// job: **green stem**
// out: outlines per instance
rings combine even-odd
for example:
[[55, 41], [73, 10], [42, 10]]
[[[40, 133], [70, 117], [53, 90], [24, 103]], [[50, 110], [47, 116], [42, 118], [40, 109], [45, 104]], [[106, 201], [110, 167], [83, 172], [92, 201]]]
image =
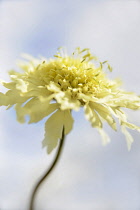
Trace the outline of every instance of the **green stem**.
[[34, 210], [34, 202], [36, 194], [40, 186], [43, 182], [48, 176], [52, 171], [56, 165], [56, 163], [57, 163], [59, 159], [63, 148], [65, 136], [64, 133], [64, 128], [63, 126], [62, 134], [62, 138], [60, 140], [59, 146], [55, 157], [52, 163], [49, 168], [40, 179], [35, 186], [32, 193], [30, 201], [29, 210]]

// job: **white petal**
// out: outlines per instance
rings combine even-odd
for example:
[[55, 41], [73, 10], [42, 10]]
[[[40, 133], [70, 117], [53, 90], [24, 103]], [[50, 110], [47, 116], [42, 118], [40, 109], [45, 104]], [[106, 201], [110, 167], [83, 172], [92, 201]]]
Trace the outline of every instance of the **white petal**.
[[45, 99], [47, 100], [41, 101], [41, 100], [37, 98], [35, 98], [31, 99], [27, 104], [25, 104], [24, 108], [26, 111], [26, 115], [27, 113], [30, 117], [30, 119], [29, 123], [35, 123], [41, 120], [45, 117], [52, 113], [53, 112], [60, 107], [59, 106], [57, 103], [50, 104], [49, 101], [50, 100]]
[[86, 119], [90, 121], [92, 126], [94, 127], [101, 128], [102, 128], [102, 123], [98, 115], [90, 106], [91, 105], [85, 105], [84, 107], [85, 115]]
[[129, 152], [131, 148], [131, 144], [132, 144], [134, 140], [130, 133], [129, 133], [125, 127], [126, 126], [122, 126], [121, 129], [123, 134], [125, 135], [128, 149]]
[[60, 92], [55, 94], [54, 98], [55, 98], [57, 102], [61, 104], [61, 110], [73, 109], [73, 110], [77, 111], [79, 110], [81, 105], [79, 101], [78, 100], [71, 97], [71, 94], [67, 93], [69, 92], [64, 92], [60, 91]]
[[56, 147], [59, 139], [61, 139], [62, 135], [62, 130], [64, 126], [64, 131], [66, 136], [72, 129], [74, 120], [73, 119], [69, 110], [64, 111], [58, 110], [48, 119], [45, 125], [45, 139], [43, 141], [43, 147], [47, 147], [47, 150], [48, 154]]
[[54, 83], [55, 82], [50, 82], [49, 86], [48, 84], [47, 86], [48, 90], [54, 92], [60, 92], [60, 86]]
[[108, 124], [115, 130], [116, 130], [116, 123], [112, 116], [111, 115], [110, 110], [106, 107], [100, 104], [92, 102], [88, 103], [90, 104], [91, 108], [96, 110], [101, 117], [106, 121], [107, 121]]
[[19, 90], [24, 93], [25, 92], [27, 92], [27, 81], [26, 83], [23, 79], [19, 79], [17, 80], [16, 89]]
[[6, 95], [0, 92], [0, 106], [8, 106], [9, 104], [8, 100]]
[[74, 121], [70, 112], [70, 110], [66, 110], [65, 112], [64, 110], [64, 132], [66, 136], [71, 130], [72, 130]]
[[57, 111], [46, 121], [45, 126], [45, 139], [43, 141], [43, 147], [47, 146], [47, 151], [49, 155], [53, 149], [57, 146], [58, 140], [59, 139], [62, 137], [63, 121], [62, 112], [59, 110]]
[[128, 122], [122, 122], [122, 125], [124, 125], [130, 129], [139, 131], [140, 133], [140, 127]]
[[15, 108], [17, 116], [17, 121], [21, 123], [24, 123], [25, 121], [25, 117], [26, 113], [23, 107], [20, 106], [23, 105], [19, 103], [15, 105]]
[[102, 128], [98, 128], [98, 131], [102, 138], [102, 144], [105, 145], [109, 143], [110, 142], [110, 138], [109, 137], [106, 133]]

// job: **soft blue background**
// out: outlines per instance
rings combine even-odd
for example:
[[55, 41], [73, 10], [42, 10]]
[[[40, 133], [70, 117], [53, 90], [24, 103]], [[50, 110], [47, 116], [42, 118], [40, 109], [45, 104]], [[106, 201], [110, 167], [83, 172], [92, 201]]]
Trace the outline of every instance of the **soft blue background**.
[[[41, 55], [49, 57], [54, 55], [58, 46], [66, 46], [70, 53], [78, 46], [91, 48], [92, 52], [98, 56], [103, 61], [108, 59], [114, 68], [111, 78], [121, 77], [124, 82], [124, 87], [129, 91], [134, 91], [140, 95], [140, 1], [134, 0], [114, 0], [110, 1], [78, 0], [0, 0], [0, 78], [9, 82], [8, 70], [12, 68], [16, 68], [16, 60], [20, 58], [20, 54], [24, 52], [36, 56]], [[131, 132], [135, 140], [130, 151], [128, 153], [124, 136], [119, 131], [115, 132], [106, 126], [105, 127], [112, 140], [108, 146], [104, 147], [101, 146], [101, 140], [95, 129], [91, 128], [90, 123], [85, 120], [81, 109], [81, 112], [73, 113], [75, 120], [74, 128], [67, 138], [62, 158], [54, 172], [44, 184], [41, 189], [36, 200], [36, 209], [41, 210], [94, 210], [124, 210], [128, 209], [135, 210], [140, 210], [140, 134], [136, 132]], [[45, 120], [37, 124], [28, 125], [26, 124], [22, 125], [17, 122], [14, 110], [5, 111], [5, 107], [0, 107], [0, 210], [26, 210], [28, 205], [28, 201], [32, 187], [37, 179], [43, 172], [51, 161], [54, 154], [47, 156], [46, 151], [41, 148], [41, 144], [44, 134], [44, 124]], [[140, 125], [140, 112], [136, 112], [128, 111], [130, 121]], [[1, 91], [6, 90], [0, 85]]]

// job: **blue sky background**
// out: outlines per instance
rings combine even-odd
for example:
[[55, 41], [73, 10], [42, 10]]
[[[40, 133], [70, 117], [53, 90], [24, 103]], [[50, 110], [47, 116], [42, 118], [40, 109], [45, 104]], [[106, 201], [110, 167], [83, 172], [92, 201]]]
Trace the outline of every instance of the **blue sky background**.
[[[112, 78], [121, 77], [124, 83], [123, 87], [130, 91], [134, 91], [139, 94], [140, 92], [140, 43], [140, 1], [136, 0], [108, 0], [104, 1], [84, 0], [59, 0], [0, 0], [0, 78], [9, 82], [8, 70], [16, 67], [16, 61], [20, 58], [20, 54], [24, 52], [36, 56], [40, 55], [49, 57], [56, 53], [56, 49], [60, 46], [66, 46], [70, 54], [78, 45], [82, 48], [87, 47], [102, 60], [109, 60], [114, 69], [110, 77]], [[101, 146], [101, 140], [95, 129], [91, 128], [90, 123], [85, 120], [82, 109], [81, 111], [73, 114], [75, 121], [74, 129], [67, 137], [63, 154], [61, 160], [53, 173], [45, 183], [40, 191], [36, 200], [36, 209], [67, 210], [90, 210], [94, 209], [103, 210], [124, 210], [128, 209], [135, 210], [140, 210], [140, 133], [132, 131], [135, 140], [129, 153], [127, 150], [125, 139], [118, 129], [118, 133], [113, 131], [105, 125], [105, 127], [112, 140], [110, 144], [105, 147]], [[26, 210], [31, 190], [38, 177], [42, 174], [52, 160], [54, 153], [48, 156], [41, 146], [44, 134], [44, 126], [45, 120], [37, 124], [30, 125], [26, 124], [21, 125], [17, 122], [14, 110], [5, 111], [5, 107], [0, 107], [0, 210]], [[127, 111], [130, 121], [140, 126], [140, 112]], [[0, 86], [0, 91], [5, 91], [4, 87]]]

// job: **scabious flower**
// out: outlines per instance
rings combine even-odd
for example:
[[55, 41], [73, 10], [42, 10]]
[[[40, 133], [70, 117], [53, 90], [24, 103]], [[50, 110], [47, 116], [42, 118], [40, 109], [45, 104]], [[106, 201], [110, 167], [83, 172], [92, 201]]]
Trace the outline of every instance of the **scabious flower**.
[[120, 88], [120, 80], [110, 80], [107, 76], [104, 70], [104, 65], [111, 71], [113, 71], [107, 61], [103, 62], [99, 62], [97, 58], [91, 54], [89, 49], [80, 50], [80, 48], [76, 48], [75, 52], [70, 56], [65, 55], [62, 50], [58, 51], [54, 58], [48, 60], [43, 58], [39, 59], [36, 59], [30, 56], [26, 56], [28, 62], [21, 62], [19, 65], [23, 72], [21, 73], [11, 70], [9, 73], [12, 81], [8, 83], [2, 82], [3, 86], [9, 89], [5, 94], [0, 93], [0, 106], [4, 105], [8, 108], [14, 106], [16, 111], [18, 121], [24, 124], [26, 114], [30, 117], [29, 123], [35, 123], [41, 120], [47, 116], [49, 116], [45, 124], [45, 137], [43, 141], [43, 146], [47, 148], [49, 154], [57, 145], [58, 141], [62, 135], [62, 131], [63, 127], [66, 136], [72, 129], [74, 121], [72, 117], [72, 110], [78, 111], [82, 107], [84, 111], [86, 119], [90, 121], [91, 125], [97, 129], [101, 135], [104, 145], [110, 141], [108, 136], [103, 129], [103, 121], [106, 121], [112, 129], [116, 130], [116, 123], [113, 117], [118, 118], [122, 131], [126, 137], [128, 148], [129, 150], [133, 139], [126, 128], [140, 130], [140, 127], [128, 122], [126, 115], [122, 108], [126, 108], [136, 110], [140, 108], [140, 97], [133, 93], [126, 92]]

